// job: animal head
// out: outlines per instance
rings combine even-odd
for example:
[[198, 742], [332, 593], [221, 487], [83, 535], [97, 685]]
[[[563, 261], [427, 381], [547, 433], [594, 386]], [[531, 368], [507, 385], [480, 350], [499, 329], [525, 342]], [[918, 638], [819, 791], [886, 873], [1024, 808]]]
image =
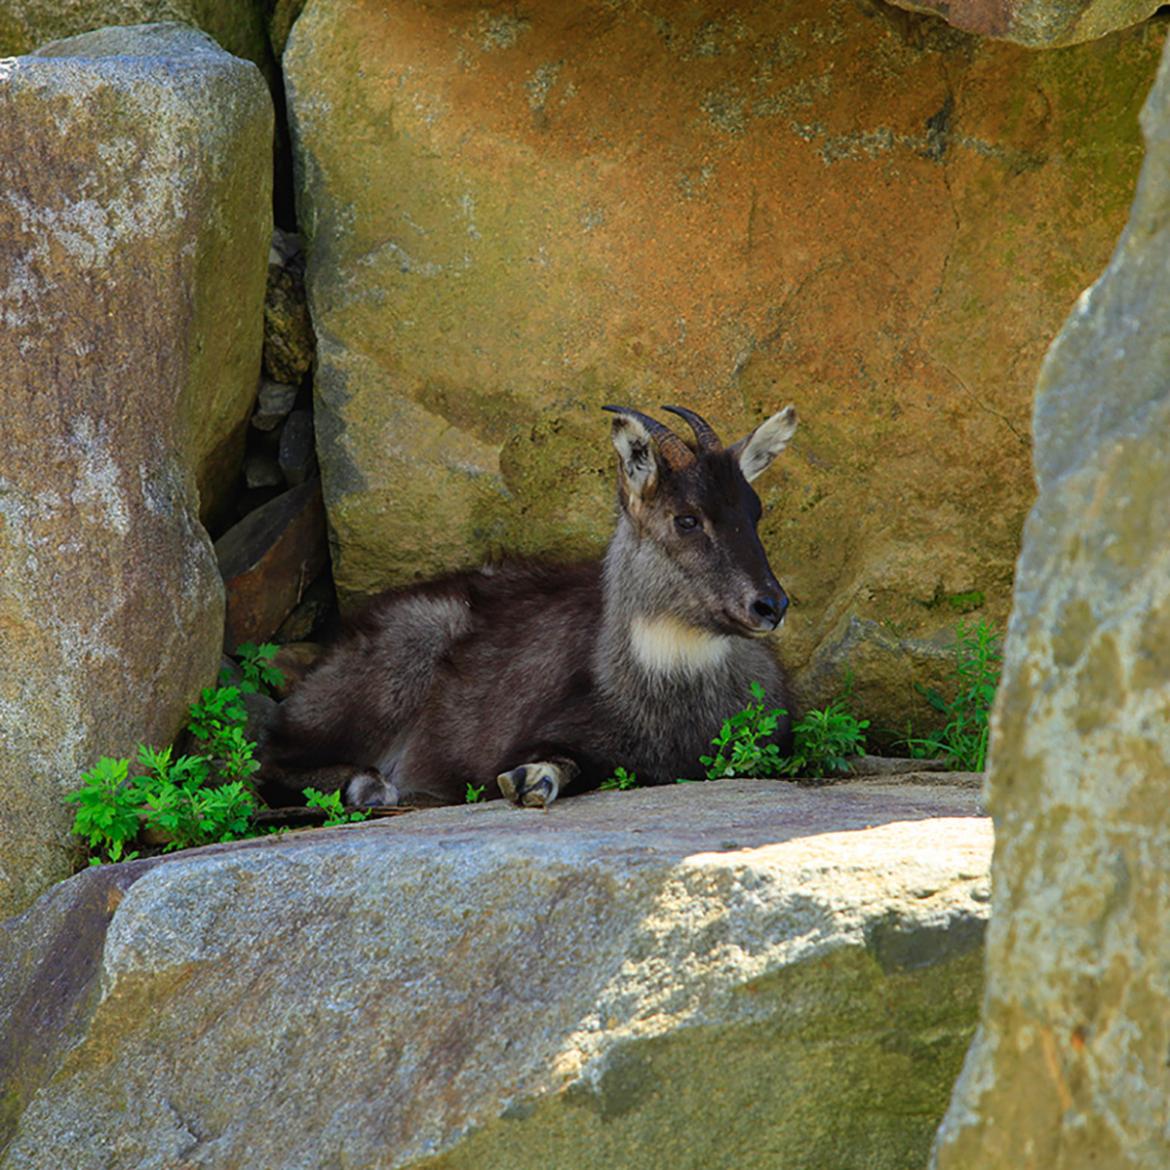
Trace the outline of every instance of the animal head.
[[756, 530], [763, 509], [750, 483], [763, 473], [792, 438], [797, 426], [795, 407], [787, 406], [730, 447], [724, 447], [712, 427], [697, 413], [681, 407], [662, 407], [686, 420], [695, 438], [690, 444], [660, 421], [627, 407], [606, 406], [614, 415], [612, 438], [618, 457], [618, 492], [621, 509], [633, 536], [634, 546], [629, 554], [647, 594], [664, 617], [695, 629], [743, 636], [764, 635], [780, 625], [789, 601], [771, 569]]

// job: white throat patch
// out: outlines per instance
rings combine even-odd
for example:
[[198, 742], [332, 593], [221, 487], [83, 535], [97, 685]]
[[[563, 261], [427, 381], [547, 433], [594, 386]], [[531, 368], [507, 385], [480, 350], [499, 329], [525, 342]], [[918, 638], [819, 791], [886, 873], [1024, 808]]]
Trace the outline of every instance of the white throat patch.
[[648, 617], [634, 617], [631, 626], [631, 644], [635, 658], [648, 672], [661, 674], [680, 673], [700, 673], [723, 662], [731, 648], [731, 638], [692, 627], [670, 616]]

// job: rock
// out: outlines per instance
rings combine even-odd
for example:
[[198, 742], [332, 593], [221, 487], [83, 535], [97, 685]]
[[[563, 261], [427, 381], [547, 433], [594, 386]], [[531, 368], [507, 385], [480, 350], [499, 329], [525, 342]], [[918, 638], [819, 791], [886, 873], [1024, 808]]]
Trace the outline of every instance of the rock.
[[247, 455], [244, 463], [245, 483], [248, 489], [281, 486], [284, 482], [284, 476], [277, 460], [263, 452], [252, 452]]
[[1032, 48], [1055, 48], [1093, 40], [1147, 20], [1160, 7], [1156, 0], [1005, 0], [992, 4], [982, 0], [889, 0], [916, 13], [931, 13], [942, 17], [954, 27], [969, 33], [1011, 41]]
[[[160, 109], [128, 110], [127, 130], [143, 134], [147, 118], [165, 114], [172, 120], [171, 134], [157, 145], [184, 153], [159, 158], [158, 168], [139, 190], [127, 193], [148, 199], [152, 218], [139, 224], [136, 207], [115, 203], [111, 210], [94, 199], [67, 205], [61, 232], [81, 231], [78, 259], [93, 259], [91, 239], [100, 248], [106, 231], [117, 225], [136, 238], [140, 265], [158, 265], [151, 282], [165, 284], [174, 262], [172, 249], [185, 247], [181, 277], [187, 285], [203, 272], [214, 272], [217, 279], [200, 282], [205, 294], [189, 310], [191, 338], [184, 377], [190, 443], [195, 447], [201, 518], [207, 524], [226, 513], [243, 453], [245, 427], [259, 373], [259, 307], [263, 302], [265, 244], [270, 232], [272, 106], [259, 71], [183, 25], [168, 23], [101, 30], [42, 46], [31, 57], [59, 61], [104, 61], [103, 72], [127, 72], [118, 81], [130, 91], [140, 72], [170, 77], [170, 88], [160, 89]], [[173, 222], [171, 176], [176, 168], [196, 176], [182, 197], [198, 216], [189, 230], [194, 246], [181, 235], [182, 224]], [[188, 172], [187, 152], [197, 150], [202, 166], [198, 172]], [[114, 149], [134, 150], [130, 138], [117, 141]], [[127, 55], [140, 63], [128, 70], [119, 60]], [[120, 192], [111, 189], [104, 197], [116, 202]]]
[[255, 387], [268, 194], [267, 146], [273, 115], [260, 74], [191, 29], [119, 29], [0, 64], [0, 339], [4, 457], [0, 469], [0, 627], [5, 667], [0, 673], [0, 909], [13, 913], [72, 868], [71, 818], [60, 798], [101, 755], [129, 755], [138, 740], [160, 743], [172, 739], [200, 687], [214, 680], [222, 630], [223, 596], [208, 537], [199, 524], [197, 482], [216, 483], [217, 451], [246, 418], [249, 377]]
[[264, 365], [271, 378], [279, 382], [298, 384], [312, 366], [315, 342], [307, 304], [304, 280], [305, 260], [299, 236], [276, 229], [269, 257], [268, 278], [265, 307]]
[[795, 602], [778, 645], [792, 669], [817, 681], [809, 702], [828, 701], [844, 681], [830, 662], [850, 621], [887, 634], [872, 645], [869, 719], [902, 735], [907, 718], [922, 718], [913, 684], [943, 669], [959, 598], [984, 595], [978, 616], [1004, 623], [1022, 522], [1033, 496], [1029, 446], [1030, 399], [1036, 369], [1066, 307], [1103, 264], [1127, 209], [1141, 154], [1135, 118], [1144, 79], [1153, 77], [1165, 22], [1048, 56], [966, 37], [935, 21], [913, 42], [850, 3], [676, 4], [660, 19], [600, 1], [509, 15], [445, 6], [424, 21], [406, 3], [309, 4], [295, 26], [284, 54], [318, 351], [315, 420], [339, 595], [346, 610], [378, 589], [476, 563], [501, 551], [566, 558], [599, 554], [612, 523], [612, 455], [602, 403], [689, 403], [733, 439], [789, 400], [802, 412], [801, 431], [779, 465], [762, 480], [764, 545]]
[[279, 703], [271, 696], [256, 692], [245, 692], [240, 697], [247, 713], [244, 731], [246, 738], [253, 743], [260, 743], [275, 719]]
[[215, 554], [227, 594], [227, 609], [223, 638], [223, 647], [230, 651], [245, 641], [262, 642], [268, 639], [298, 602], [306, 589], [329, 561], [319, 481], [313, 480], [291, 489], [253, 511], [224, 534], [215, 544]]
[[263, 379], [258, 393], [256, 409], [251, 418], [251, 426], [259, 431], [266, 432], [272, 431], [282, 423], [294, 407], [298, 392], [297, 387]]
[[301, 642], [313, 637], [326, 637], [336, 632], [337, 604], [336, 593], [329, 573], [325, 570], [306, 590], [303, 597], [280, 625], [273, 636], [273, 640], [279, 643]]
[[308, 673], [324, 652], [325, 647], [318, 643], [305, 641], [296, 641], [282, 645], [272, 661], [272, 665], [284, 674], [284, 682], [279, 686], [273, 688], [277, 698], [284, 699]]
[[262, 0], [0, 0], [0, 57], [25, 54], [45, 43], [109, 26], [124, 26], [155, 22], [177, 21], [204, 30], [228, 52], [264, 67], [272, 58], [266, 39]]
[[278, 456], [280, 469], [285, 479], [292, 485], [303, 483], [317, 471], [313, 417], [310, 411], [294, 410], [288, 416], [281, 431]]
[[27, 915], [0, 928], [0, 1068], [10, 1091], [0, 1142], [2, 1170], [116, 1170], [147, 1165], [591, 1168], [705, 1170], [715, 1166], [900, 1170], [921, 1164], [971, 1029], [978, 998], [991, 831], [961, 790], [839, 786], [814, 792], [770, 781], [731, 781], [569, 798], [543, 816], [493, 803], [423, 812], [348, 829], [320, 830], [86, 872], [52, 892]]
[[1148, 150], [1130, 220], [1102, 277], [1078, 302], [1040, 371], [1035, 410], [1035, 462], [1039, 496], [1026, 524], [1001, 687], [993, 724], [989, 794], [998, 829], [994, 904], [982, 1025], [937, 1142], [936, 1170], [1089, 1170], [1159, 1170], [1170, 1163], [1170, 1139], [1166, 1127], [1170, 946], [1164, 914], [1170, 883], [1164, 862], [1170, 840], [1170, 581], [1170, 349], [1166, 348], [1170, 287], [1170, 56], [1141, 114]]
[[282, 55], [291, 29], [304, 6], [306, 0], [268, 0], [269, 13], [267, 23], [269, 38], [272, 49], [278, 58]]
[[244, 679], [242, 669], [234, 658], [227, 654], [221, 655], [219, 673], [216, 679], [216, 684], [239, 687]]

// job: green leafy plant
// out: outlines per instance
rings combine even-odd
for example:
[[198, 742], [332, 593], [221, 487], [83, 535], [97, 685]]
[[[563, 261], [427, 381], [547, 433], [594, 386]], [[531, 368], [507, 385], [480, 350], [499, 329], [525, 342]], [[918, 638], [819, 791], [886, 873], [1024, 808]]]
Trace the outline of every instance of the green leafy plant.
[[306, 806], [319, 808], [327, 814], [322, 827], [329, 827], [365, 821], [371, 814], [364, 810], [347, 810], [342, 802], [341, 794], [337, 791], [326, 793], [308, 786], [304, 791]]
[[619, 765], [614, 770], [613, 774], [601, 782], [600, 790], [628, 790], [638, 786], [637, 774]]
[[78, 806], [72, 830], [74, 834], [85, 837], [91, 850], [91, 865], [132, 859], [137, 853], [125, 853], [125, 846], [137, 837], [140, 830], [139, 801], [128, 779], [129, 760], [102, 757], [94, 767], [82, 775], [82, 788], [66, 795], [65, 800]]
[[237, 647], [235, 656], [239, 662], [243, 678], [239, 689], [245, 693], [257, 693], [270, 694], [274, 688], [282, 686], [285, 680], [284, 673], [271, 664], [280, 647], [274, 643], [261, 643], [245, 642]]
[[848, 771], [850, 758], [865, 753], [868, 721], [858, 719], [848, 708], [849, 690], [823, 708], [809, 711], [792, 726], [793, 750], [791, 756], [783, 756], [778, 745], [771, 741], [785, 712], [782, 708], [764, 708], [765, 693], [761, 684], [755, 682], [750, 685], [752, 700], [740, 711], [724, 720], [720, 732], [712, 741], [715, 753], [699, 757], [708, 781], [733, 776], [777, 777], [801, 775], [819, 777]]
[[241, 699], [241, 691], [234, 686], [226, 685], [213, 688], [204, 688], [198, 701], [191, 705], [187, 729], [198, 739], [203, 741], [210, 747], [216, 746], [232, 727], [243, 728], [247, 717], [246, 709]]
[[859, 720], [846, 706], [847, 699], [843, 697], [834, 700], [823, 708], [811, 710], [793, 725], [794, 753], [784, 761], [783, 774], [821, 777], [849, 772], [850, 759], [864, 754], [866, 750], [866, 730], [869, 726], [869, 720]]
[[477, 786], [468, 781], [465, 790], [465, 803], [479, 803], [483, 798], [486, 786]]
[[980, 772], [985, 769], [989, 736], [989, 718], [1002, 666], [1002, 637], [985, 621], [981, 619], [972, 625], [959, 622], [956, 628], [955, 662], [953, 670], [955, 689], [953, 696], [948, 700], [936, 688], [917, 687], [929, 704], [947, 720], [940, 732], [921, 738], [910, 738], [906, 741], [912, 753], [920, 757], [943, 757], [956, 769]]
[[78, 806], [72, 832], [88, 840], [92, 864], [130, 859], [125, 846], [144, 833], [161, 836], [163, 852], [249, 836], [258, 802], [252, 787], [252, 777], [260, 766], [255, 757], [256, 746], [244, 733], [247, 713], [237, 687], [205, 688], [190, 709], [188, 729], [203, 749], [198, 753], [175, 757], [173, 747], [137, 746], [138, 773], [130, 776], [130, 760], [103, 757], [96, 766], [81, 775], [81, 787], [64, 798]]
[[719, 733], [712, 741], [714, 754], [700, 756], [699, 761], [706, 769], [706, 779], [713, 780], [735, 776], [750, 776], [771, 777], [781, 775], [784, 760], [777, 745], [770, 742], [785, 711], [779, 708], [764, 710], [765, 692], [761, 683], [752, 682], [749, 687], [754, 701], [724, 720]]

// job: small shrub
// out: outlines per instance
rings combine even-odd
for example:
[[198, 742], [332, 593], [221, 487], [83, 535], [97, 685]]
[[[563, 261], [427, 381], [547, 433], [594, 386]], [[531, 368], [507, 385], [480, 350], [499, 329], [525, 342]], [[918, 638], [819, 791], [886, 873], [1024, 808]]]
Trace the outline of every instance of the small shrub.
[[638, 786], [637, 773], [630, 772], [620, 765], [614, 768], [614, 773], [600, 784], [600, 790], [628, 790]]
[[258, 805], [251, 780], [260, 765], [255, 756], [256, 745], [245, 734], [246, 711], [236, 687], [205, 688], [190, 709], [188, 729], [204, 750], [175, 758], [173, 749], [137, 744], [137, 760], [141, 771], [130, 777], [130, 760], [105, 758], [81, 776], [82, 787], [64, 798], [78, 807], [72, 831], [88, 840], [91, 864], [126, 860], [138, 854], [126, 854], [125, 847], [145, 829], [165, 836], [164, 852], [248, 836], [253, 832], [252, 820]]
[[258, 645], [252, 642], [246, 642], [237, 647], [235, 655], [239, 662], [243, 677], [240, 688], [245, 693], [271, 694], [274, 688], [282, 686], [285, 680], [283, 672], [272, 666], [272, 661], [280, 647], [274, 643], [263, 643]]
[[709, 780], [738, 776], [774, 777], [798, 775], [820, 777], [849, 771], [849, 758], [863, 754], [866, 749], [865, 729], [870, 725], [867, 720], [860, 720], [847, 709], [848, 694], [843, 695], [823, 708], [809, 711], [793, 725], [793, 751], [791, 756], [783, 756], [778, 745], [770, 741], [786, 711], [780, 708], [764, 709], [764, 688], [758, 682], [750, 684], [753, 702], [723, 721], [720, 733], [711, 741], [716, 753], [699, 757]]
[[754, 701], [724, 720], [719, 734], [711, 741], [716, 753], [700, 756], [699, 762], [705, 767], [707, 781], [736, 776], [774, 777], [781, 774], [783, 762], [779, 747], [770, 741], [785, 710], [777, 708], [764, 711], [765, 690], [759, 682], [752, 682], [749, 688]]
[[337, 791], [326, 793], [308, 786], [304, 791], [306, 806], [319, 808], [327, 814], [322, 827], [329, 827], [365, 821], [371, 814], [364, 810], [347, 810], [342, 802], [341, 794]]
[[842, 697], [831, 702], [824, 708], [811, 710], [793, 725], [794, 746], [793, 753], [784, 763], [783, 774], [822, 777], [850, 772], [850, 759], [864, 754], [867, 746], [865, 732], [869, 725], [869, 720], [859, 720], [846, 707], [846, 699]]
[[128, 779], [129, 760], [102, 757], [93, 768], [81, 775], [82, 787], [66, 796], [64, 801], [78, 805], [72, 832], [87, 839], [91, 853], [90, 864], [133, 859], [138, 853], [125, 853], [125, 846], [137, 837], [140, 830], [139, 799]]
[[465, 803], [477, 803], [482, 800], [486, 786], [477, 786], [468, 781], [465, 790]]
[[955, 691], [952, 698], [947, 699], [935, 688], [917, 687], [929, 704], [947, 720], [942, 730], [933, 735], [906, 740], [913, 755], [921, 757], [943, 757], [956, 769], [979, 772], [985, 770], [989, 735], [989, 718], [1002, 666], [1002, 637], [982, 619], [972, 625], [959, 622], [956, 628], [954, 675]]

